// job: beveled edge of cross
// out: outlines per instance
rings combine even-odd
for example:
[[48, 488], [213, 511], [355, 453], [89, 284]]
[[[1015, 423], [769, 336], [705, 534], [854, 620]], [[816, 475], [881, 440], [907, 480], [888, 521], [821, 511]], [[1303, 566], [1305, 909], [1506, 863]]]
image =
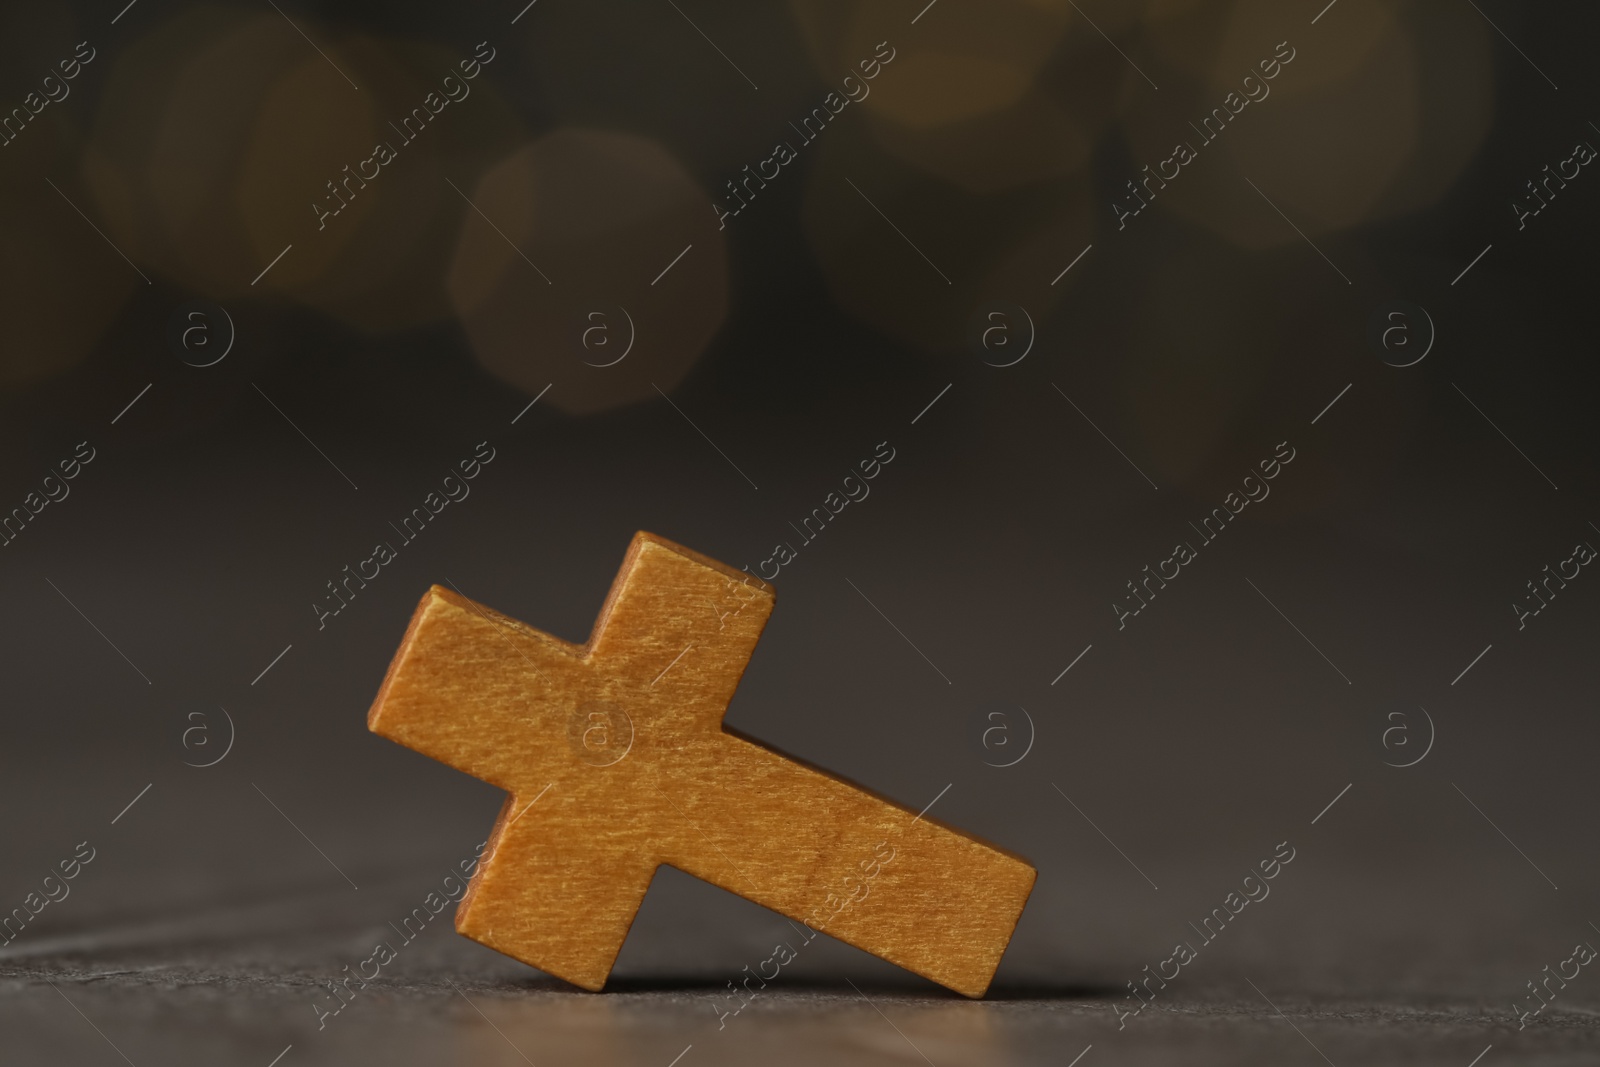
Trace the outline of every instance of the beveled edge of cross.
[[[652, 546], [665, 550], [700, 565], [775, 601], [776, 589], [771, 584], [748, 572], [734, 567], [656, 534], [641, 530], [635, 532], [596, 618], [588, 638], [583, 644], [575, 645], [469, 598], [459, 591], [432, 584], [419, 601], [419, 608], [433, 598], [440, 598], [458, 607], [469, 609], [502, 629], [509, 625], [518, 634], [534, 633], [547, 640], [573, 650], [581, 658], [588, 658], [605, 629], [615, 604], [626, 588], [629, 576], [645, 550]], [[420, 610], [415, 610], [399, 643], [369, 711], [368, 726], [376, 732], [375, 723], [391, 683], [402, 662], [404, 650], [411, 646], [413, 636], [425, 617]]]

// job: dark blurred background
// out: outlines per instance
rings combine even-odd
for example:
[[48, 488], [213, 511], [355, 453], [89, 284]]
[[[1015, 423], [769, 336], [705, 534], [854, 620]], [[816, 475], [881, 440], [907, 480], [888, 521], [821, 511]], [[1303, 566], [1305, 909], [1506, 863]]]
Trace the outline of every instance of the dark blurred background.
[[[1600, 980], [1577, 980], [1523, 1030], [1530, 981], [1594, 938], [1595, 577], [1537, 584], [1600, 536], [1594, 490], [1593, 250], [1600, 215], [1592, 7], [1460, 2], [1202, 0], [705, 3], [96, 3], [11, 6], [0, 17], [0, 320], [0, 492], [6, 662], [0, 785], [0, 912], [87, 839], [96, 860], [0, 954], [16, 1049], [63, 1062], [261, 1062], [292, 1042], [291, 1059], [666, 1062], [685, 1041], [705, 1063], [776, 1037], [788, 1055], [898, 1062], [910, 1042], [847, 1035], [881, 1023], [841, 979], [898, 999], [921, 1057], [952, 1062], [1066, 1062], [1086, 1043], [1137, 1062], [1313, 1062], [1313, 1055], [1465, 1064], [1485, 1043], [1534, 1063], [1591, 1051]], [[669, 869], [658, 875], [604, 998], [577, 994], [442, 928], [397, 963], [360, 1021], [320, 1034], [306, 1004], [488, 833], [501, 793], [367, 732], [364, 716], [419, 595], [438, 582], [569, 640], [583, 640], [637, 528], [756, 571], [786, 542], [776, 612], [727, 718], [738, 730], [899, 800], [1029, 857], [1041, 876], [988, 1003], [970, 1006], [857, 951], [831, 944], [794, 965], [794, 988], [823, 998], [720, 1037], [711, 997], [787, 929], [781, 918]], [[1298, 851], [1273, 891], [1125, 1032], [1114, 1025], [1126, 988], [1283, 840]], [[316, 603], [484, 440], [496, 458], [347, 608], [320, 621]], [[895, 458], [812, 542], [795, 527], [880, 446]], [[1264, 459], [1294, 457], [1212, 544], [1194, 530]], [[1129, 586], [1183, 540], [1198, 553], [1136, 616]], [[1184, 142], [1195, 158], [1134, 193]], [[1188, 1035], [1185, 1010], [1235, 1026]], [[1196, 128], [1216, 109], [1230, 121], [1212, 143]]]

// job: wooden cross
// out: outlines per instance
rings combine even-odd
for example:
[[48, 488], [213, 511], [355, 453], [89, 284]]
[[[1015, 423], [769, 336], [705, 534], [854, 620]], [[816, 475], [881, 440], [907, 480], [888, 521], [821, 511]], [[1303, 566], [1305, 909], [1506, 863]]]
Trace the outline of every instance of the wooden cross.
[[509, 791], [490, 842], [455, 919], [459, 933], [586, 989], [601, 990], [658, 866], [668, 864], [972, 997], [984, 995], [1030, 893], [1037, 872], [1020, 858], [723, 729], [722, 717], [774, 605], [771, 585], [656, 536], [637, 533], [586, 645], [573, 646], [436, 585], [422, 598], [369, 714], [370, 730]]

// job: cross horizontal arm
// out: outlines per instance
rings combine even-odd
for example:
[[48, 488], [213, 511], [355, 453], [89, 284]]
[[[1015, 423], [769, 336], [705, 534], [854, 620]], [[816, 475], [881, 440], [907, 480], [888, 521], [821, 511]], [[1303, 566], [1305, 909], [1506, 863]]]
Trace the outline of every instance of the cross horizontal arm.
[[668, 811], [663, 813], [662, 861], [969, 996], [983, 996], [1031, 891], [1037, 872], [1023, 860], [850, 783], [732, 734], [725, 734], [713, 760], [698, 768], [685, 767], [659, 783]]

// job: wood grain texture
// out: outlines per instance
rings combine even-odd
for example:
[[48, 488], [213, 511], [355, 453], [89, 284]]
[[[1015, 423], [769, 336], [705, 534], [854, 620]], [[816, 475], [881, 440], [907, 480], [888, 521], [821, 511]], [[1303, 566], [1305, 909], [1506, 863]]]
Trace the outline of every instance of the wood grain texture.
[[586, 646], [568, 644], [436, 585], [422, 598], [369, 714], [370, 730], [507, 790], [508, 797], [455, 921], [459, 933], [589, 990], [602, 988], [658, 865], [668, 864], [810, 926], [865, 950], [973, 998], [985, 993], [1037, 876], [1025, 861], [856, 786], [722, 729], [723, 715], [774, 605], [774, 589], [756, 578], [643, 531], [635, 536]]

